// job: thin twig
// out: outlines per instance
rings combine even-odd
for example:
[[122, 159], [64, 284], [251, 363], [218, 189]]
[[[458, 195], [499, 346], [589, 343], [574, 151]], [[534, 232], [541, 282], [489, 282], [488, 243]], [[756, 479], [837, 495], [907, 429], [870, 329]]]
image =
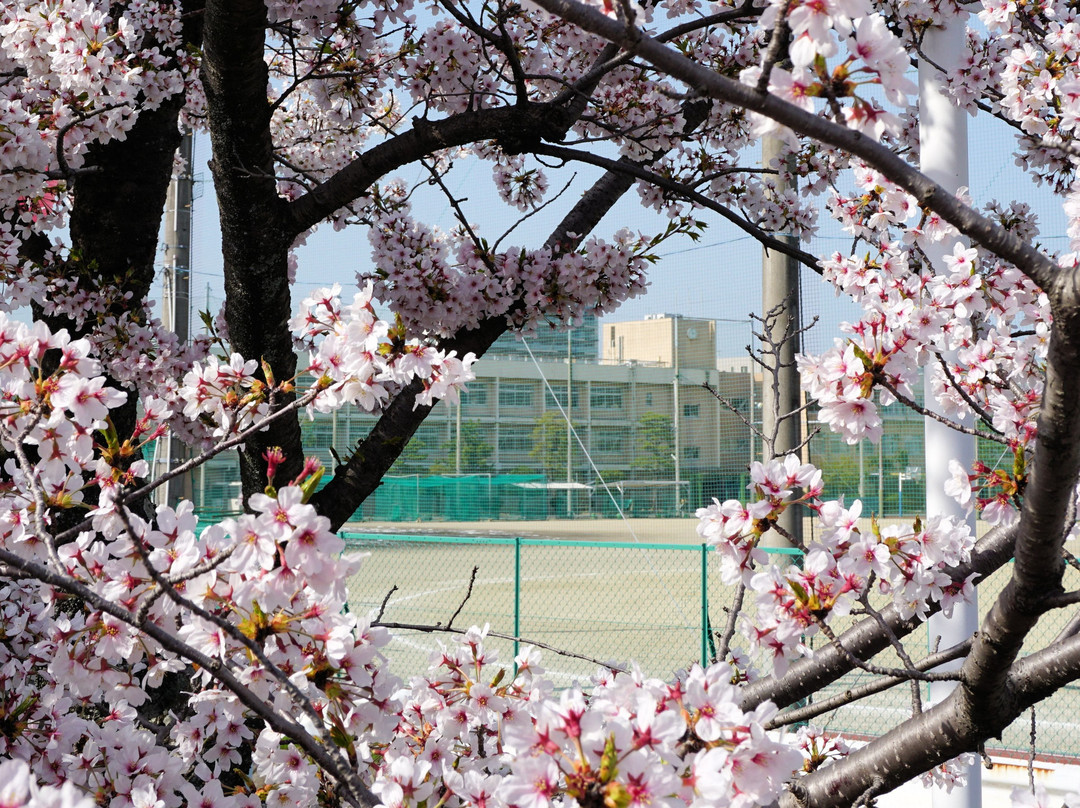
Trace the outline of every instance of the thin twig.
[[915, 679], [921, 681], [931, 682], [942, 681], [961, 681], [960, 673], [944, 672], [927, 672], [921, 671], [917, 668], [905, 669], [891, 668], [879, 666], [859, 658], [843, 645], [832, 629], [821, 616], [815, 614], [814, 619], [821, 630], [832, 643], [837, 648], [850, 664], [875, 675], [895, 677], [905, 680]]
[[[875, 620], [885, 633], [896, 654], [901, 660], [907, 670], [915, 670], [914, 664], [900, 640], [879, 611], [872, 607], [869, 602], [868, 592], [873, 585], [872, 577], [860, 599], [866, 613]], [[913, 679], [911, 683], [912, 705], [914, 714], [922, 713], [922, 701], [919, 683]]]
[[[210, 559], [182, 573], [161, 576], [163, 580], [172, 585], [189, 580], [214, 570], [231, 557], [238, 545], [233, 545]], [[136, 613], [136, 619], [145, 620], [150, 608], [166, 591], [155, 584], [155, 587], [149, 592]]]
[[701, 387], [711, 394], [727, 409], [738, 417], [747, 428], [760, 438], [762, 434], [750, 420], [726, 398], [722, 395], [707, 382], [704, 382]]
[[870, 784], [865, 790], [852, 804], [852, 808], [870, 808], [874, 803], [874, 798], [883, 790], [884, 781], [880, 775], [875, 775]]
[[378, 612], [373, 622], [376, 623], [380, 623], [384, 614], [386, 608], [391, 597], [399, 588], [395, 583], [385, 596], [381, 604]]
[[[486, 636], [527, 644], [569, 658], [579, 659], [619, 673], [626, 673], [627, 669], [608, 661], [607, 662], [585, 655], [558, 648], [554, 646], [519, 636], [489, 630]], [[419, 631], [425, 633], [435, 633], [444, 632], [459, 635], [468, 634], [466, 630], [437, 625], [374, 621], [370, 625], [391, 629]]]
[[746, 588], [745, 582], [740, 577], [733, 602], [728, 611], [728, 619], [723, 633], [719, 638], [719, 644], [716, 655], [720, 661], [726, 660], [730, 650], [730, 644], [735, 632], [738, 618], [742, 609]]
[[899, 390], [880, 373], [875, 375], [875, 383], [887, 390], [901, 403], [918, 413], [941, 423], [960, 433], [996, 442], [1003, 445], [1010, 446], [1009, 441], [1002, 436], [981, 432], [973, 428], [962, 425], [919, 404], [915, 401], [899, 392]]
[[[766, 729], [770, 730], [793, 724], [807, 721], [861, 699], [884, 691], [908, 681], [906, 677], [891, 676], [882, 678], [843, 692], [827, 699], [815, 702], [806, 706], [789, 709], [779, 714], [766, 724]], [[943, 651], [934, 653], [917, 662], [915, 666], [918, 670], [930, 670], [941, 665], [966, 656], [970, 650], [973, 638], [968, 638], [962, 642]]]
[[778, 13], [776, 21], [772, 30], [769, 45], [763, 60], [761, 71], [755, 90], [759, 95], [763, 95], [767, 92], [772, 70], [774, 66], [780, 58], [787, 41], [788, 26], [787, 18], [793, 0], [786, 0]]
[[479, 568], [479, 565], [474, 565], [472, 569], [468, 586], [464, 597], [446, 625], [447, 630], [451, 628], [454, 621], [457, 618], [471, 596]]

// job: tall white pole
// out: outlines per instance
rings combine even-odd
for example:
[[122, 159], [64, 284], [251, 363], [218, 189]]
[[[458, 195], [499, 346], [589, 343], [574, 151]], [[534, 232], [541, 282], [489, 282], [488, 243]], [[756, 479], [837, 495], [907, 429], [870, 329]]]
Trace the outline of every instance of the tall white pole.
[[[931, 61], [949, 73], [957, 68], [965, 48], [966, 15], [951, 18], [944, 28], [931, 28], [926, 33], [922, 48], [929, 60], [919, 60], [920, 167], [926, 175], [952, 192], [968, 183], [967, 117], [944, 91], [944, 78]], [[953, 457], [968, 469], [975, 459], [975, 438], [957, 432], [927, 417], [924, 421], [926, 500], [927, 513], [966, 518], [960, 506], [943, 492], [948, 476], [948, 461]], [[954, 605], [952, 617], [947, 619], [939, 614], [931, 618], [929, 628], [930, 642], [946, 649], [968, 638], [978, 628], [978, 607], [974, 603]], [[977, 762], [967, 769], [967, 786], [947, 792], [934, 788], [933, 808], [978, 808], [981, 804], [981, 768]], [[942, 244], [926, 250], [937, 272], [943, 271], [942, 256], [952, 250], [952, 244]], [[931, 702], [942, 701], [954, 687], [954, 683], [933, 683], [930, 688]], [[926, 406], [936, 411], [927, 371], [924, 384]], [[968, 517], [970, 525], [974, 531], [974, 517]], [[959, 668], [960, 661], [949, 667]]]
[[567, 517], [571, 517], [573, 513], [573, 490], [572, 485], [574, 481], [573, 474], [573, 428], [572, 424], [573, 408], [573, 361], [572, 340], [573, 328], [567, 330], [567, 384], [566, 407], [566, 474], [567, 482], [566, 501]]
[[[192, 160], [193, 154], [193, 134], [185, 130], [182, 136], [179, 151], [184, 164], [181, 174], [173, 177], [168, 190], [164, 228], [165, 248], [165, 269], [163, 289], [163, 324], [175, 332], [181, 346], [189, 341], [190, 307], [191, 231], [193, 188]], [[175, 507], [183, 499], [192, 499], [192, 483], [190, 473], [172, 479], [158, 490], [164, 502]], [[170, 470], [188, 457], [188, 447], [179, 438], [172, 436], [161, 444], [166, 453], [163, 470]]]
[[680, 427], [681, 419], [679, 333], [680, 325], [680, 314], [672, 314], [673, 362], [673, 438], [674, 450], [673, 454], [675, 485], [674, 500], [676, 515], [679, 515], [681, 498], [681, 442]]
[[[782, 305], [782, 311], [771, 323], [770, 341], [778, 346], [778, 353], [771, 358], [776, 364], [775, 381], [768, 372], [763, 376], [762, 393], [762, 432], [768, 441], [763, 446], [761, 461], [766, 462], [772, 459], [768, 453], [781, 458], [794, 452], [802, 443], [801, 416], [787, 417], [801, 406], [801, 388], [795, 358], [800, 349], [797, 333], [799, 322], [799, 265], [795, 259], [774, 249], [764, 249], [762, 261], [762, 315], [767, 316]], [[762, 168], [778, 170], [775, 183], [777, 196], [783, 195], [788, 189], [783, 163], [783, 142], [777, 136], [769, 135], [762, 139]], [[802, 543], [804, 510], [800, 505], [785, 510], [776, 524], [793, 539], [795, 546]], [[764, 547], [790, 547], [793, 543], [774, 529], [763, 536]], [[796, 239], [791, 233], [777, 234], [777, 238], [795, 247]]]

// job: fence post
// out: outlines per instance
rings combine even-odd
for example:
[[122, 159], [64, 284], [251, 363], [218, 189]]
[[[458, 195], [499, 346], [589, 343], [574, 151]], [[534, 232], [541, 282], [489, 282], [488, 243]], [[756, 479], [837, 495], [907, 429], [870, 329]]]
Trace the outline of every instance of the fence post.
[[520, 620], [521, 580], [521, 546], [522, 538], [519, 536], [515, 537], [514, 554], [514, 630], [514, 654], [515, 658], [518, 656], [520, 648]]
[[700, 585], [701, 607], [701, 623], [700, 650], [701, 664], [704, 669], [708, 664], [708, 653], [707, 655], [709, 626], [708, 613], [708, 601], [707, 574], [708, 562], [707, 545], [704, 541], [701, 545], [701, 578]]

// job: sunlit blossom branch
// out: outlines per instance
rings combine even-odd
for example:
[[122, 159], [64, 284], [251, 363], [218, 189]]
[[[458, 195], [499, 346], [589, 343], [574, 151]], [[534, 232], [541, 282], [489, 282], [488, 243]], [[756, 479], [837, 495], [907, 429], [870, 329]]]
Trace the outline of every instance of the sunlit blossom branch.
[[263, 665], [266, 670], [278, 680], [293, 699], [311, 717], [314, 727], [322, 727], [321, 719], [308, 698], [289, 678], [286, 674], [267, 657], [258, 643], [242, 634], [234, 625], [201, 607], [181, 595], [170, 582], [166, 580], [153, 565], [143, 544], [143, 540], [134, 529], [126, 509], [121, 502], [117, 507], [116, 511], [132, 544], [139, 555], [150, 576], [161, 590], [179, 607], [186, 610], [223, 631], [232, 639], [242, 645]]
[[647, 61], [666, 74], [685, 83], [705, 95], [760, 114], [799, 133], [857, 156], [910, 193], [924, 206], [934, 210], [962, 233], [1013, 264], [1043, 289], [1052, 285], [1060, 271], [1056, 263], [1020, 238], [983, 216], [881, 144], [855, 130], [826, 119], [771, 94], [759, 94], [754, 89], [696, 62], [649, 36], [639, 29], [606, 16], [598, 9], [573, 0], [534, 0], [537, 4], [549, 12], [618, 44]]
[[[194, 567], [182, 573], [163, 575], [165, 574], [158, 573], [163, 580], [169, 584], [174, 586], [178, 583], [193, 579], [216, 569], [233, 555], [237, 545], [233, 545], [205, 562]], [[136, 613], [136, 619], [140, 621], [145, 620], [149, 610], [160, 597], [166, 594], [166, 589], [156, 584], [152, 591], [146, 594]]]
[[240, 701], [275, 731], [295, 742], [346, 789], [345, 798], [356, 808], [373, 808], [380, 803], [347, 764], [333, 755], [298, 723], [274, 710], [268, 703], [254, 695], [221, 660], [210, 657], [179, 639], [174, 633], [151, 621], [136, 622], [135, 615], [69, 576], [55, 572], [0, 547], [0, 562], [20, 570], [29, 577], [74, 595], [100, 611], [110, 615], [147, 635], [164, 648], [200, 667], [236, 696]]
[[[312, 402], [324, 388], [317, 387], [278, 410], [270, 413], [236, 435], [202, 452], [198, 455], [180, 464], [139, 488], [124, 495], [116, 501], [125, 505], [138, 501], [167, 482], [200, 466], [219, 454], [244, 443], [250, 436], [257, 433], [276, 420]], [[56, 535], [57, 544], [61, 544], [73, 538], [92, 524], [92, 518], [88, 517], [78, 524]]]
[[958, 383], [945, 358], [940, 352], [935, 352], [938, 362], [951, 387], [955, 390], [980, 418], [987, 427], [1000, 435], [1005, 434], [994, 426], [992, 416]]
[[25, 427], [12, 439], [14, 453], [32, 494], [35, 507], [33, 519], [35, 530], [40, 540], [45, 544], [50, 562], [58, 571], [62, 569], [57, 548], [58, 542], [46, 525], [45, 520], [47, 511], [44, 495], [35, 466], [29, 461], [24, 442], [44, 416], [44, 404], [38, 403], [30, 412]]

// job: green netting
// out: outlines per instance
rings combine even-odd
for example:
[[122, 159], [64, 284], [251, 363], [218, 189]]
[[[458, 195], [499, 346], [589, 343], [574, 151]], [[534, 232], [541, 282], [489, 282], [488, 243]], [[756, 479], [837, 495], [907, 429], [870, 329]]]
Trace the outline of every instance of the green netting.
[[354, 515], [353, 521], [479, 521], [504, 519], [523, 520], [547, 519], [558, 509], [558, 502], [553, 502], [544, 475], [467, 475], [458, 477], [437, 475], [412, 475], [401, 477], [386, 476], [374, 494], [367, 499]]

